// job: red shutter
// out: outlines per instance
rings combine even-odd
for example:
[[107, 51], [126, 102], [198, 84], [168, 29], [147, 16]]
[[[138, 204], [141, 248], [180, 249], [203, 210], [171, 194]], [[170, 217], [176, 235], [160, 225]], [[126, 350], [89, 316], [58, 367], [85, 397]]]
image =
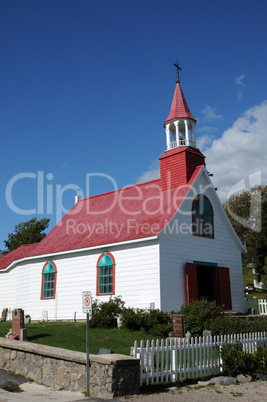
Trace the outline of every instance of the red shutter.
[[220, 304], [224, 306], [224, 310], [232, 310], [231, 292], [230, 281], [229, 268], [222, 267], [218, 267], [219, 290], [220, 294]]
[[192, 263], [186, 263], [186, 276], [187, 296], [187, 302], [188, 304], [194, 300], [198, 300], [198, 291], [197, 272], [197, 265]]
[[219, 297], [218, 293], [219, 291], [218, 287], [217, 270], [217, 266], [212, 266], [212, 276], [213, 290], [214, 302], [215, 300], [218, 306], [219, 303]]

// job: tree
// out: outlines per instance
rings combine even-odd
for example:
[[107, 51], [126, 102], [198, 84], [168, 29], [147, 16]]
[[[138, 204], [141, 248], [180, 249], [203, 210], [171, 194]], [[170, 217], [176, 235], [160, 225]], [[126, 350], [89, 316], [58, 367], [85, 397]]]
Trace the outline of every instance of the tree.
[[262, 276], [261, 275], [261, 280], [265, 285], [266, 289], [267, 287], [267, 256], [265, 259], [265, 263], [263, 268], [264, 272]]
[[237, 234], [243, 243], [246, 244], [247, 242], [247, 237], [250, 232], [253, 231], [259, 232], [261, 229], [261, 203], [267, 199], [267, 186], [254, 186], [251, 190], [242, 192], [241, 194], [233, 194], [223, 205], [223, 206], [228, 217]]
[[247, 255], [243, 255], [243, 263], [251, 263], [256, 272], [256, 279], [258, 282], [262, 281], [267, 282], [267, 186], [256, 186], [249, 191], [244, 191], [243, 193], [231, 196], [223, 206], [228, 217], [237, 234], [246, 247], [247, 249]]
[[259, 232], [252, 231], [248, 234], [247, 241], [248, 254], [247, 257], [248, 261], [253, 264], [253, 266], [256, 272], [256, 279], [258, 283], [262, 280], [265, 282], [267, 278], [267, 199], [262, 203], [261, 214], [261, 231]]
[[5, 240], [4, 243], [7, 250], [4, 252], [6, 253], [16, 249], [17, 248], [22, 245], [36, 243], [41, 241], [46, 235], [43, 231], [49, 226], [50, 219], [44, 218], [39, 220], [35, 217], [27, 222], [23, 222], [15, 226], [13, 233], [8, 234], [8, 240]]

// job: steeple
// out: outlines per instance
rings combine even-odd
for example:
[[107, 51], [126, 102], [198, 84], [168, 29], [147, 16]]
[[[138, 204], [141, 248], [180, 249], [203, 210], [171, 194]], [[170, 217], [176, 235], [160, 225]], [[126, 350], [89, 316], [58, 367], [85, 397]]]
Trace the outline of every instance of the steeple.
[[196, 148], [195, 129], [196, 119], [192, 115], [189, 108], [182, 90], [180, 84], [179, 70], [181, 70], [177, 60], [177, 64], [173, 64], [177, 69], [177, 79], [175, 89], [171, 106], [168, 118], [165, 120], [164, 127], [166, 132], [166, 136], [167, 150], [178, 147], [185, 146], [190, 146]]
[[179, 73], [181, 69], [178, 63], [174, 64], [177, 69], [177, 79], [173, 98], [170, 111], [168, 117], [164, 123], [166, 134], [167, 149], [159, 159], [160, 161], [161, 185], [163, 191], [181, 186], [187, 184], [196, 167], [205, 164], [205, 156], [196, 148], [195, 128], [196, 120], [191, 113], [180, 85], [180, 78]]

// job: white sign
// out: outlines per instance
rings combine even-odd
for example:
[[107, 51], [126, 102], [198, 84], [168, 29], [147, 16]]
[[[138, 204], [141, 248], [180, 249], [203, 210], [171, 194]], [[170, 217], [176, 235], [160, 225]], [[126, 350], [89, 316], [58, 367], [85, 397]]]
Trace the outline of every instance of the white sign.
[[90, 291], [84, 291], [82, 294], [83, 312], [86, 313], [92, 314], [92, 296]]

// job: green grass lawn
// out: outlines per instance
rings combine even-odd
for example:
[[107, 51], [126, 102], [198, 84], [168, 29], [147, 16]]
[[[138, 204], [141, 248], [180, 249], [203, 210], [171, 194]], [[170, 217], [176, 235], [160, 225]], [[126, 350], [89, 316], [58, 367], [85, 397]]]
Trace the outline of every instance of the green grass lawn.
[[[30, 342], [63, 348], [77, 351], [86, 352], [86, 323], [64, 322], [50, 322], [46, 323], [36, 323], [26, 324], [28, 341]], [[89, 333], [90, 354], [97, 354], [100, 348], [110, 349], [115, 353], [130, 355], [130, 347], [134, 345], [134, 341], [153, 339], [153, 337], [141, 332], [131, 332], [127, 330], [116, 328], [112, 329], [90, 328]], [[3, 338], [11, 327], [11, 322], [4, 323], [0, 323], [0, 336]]]

